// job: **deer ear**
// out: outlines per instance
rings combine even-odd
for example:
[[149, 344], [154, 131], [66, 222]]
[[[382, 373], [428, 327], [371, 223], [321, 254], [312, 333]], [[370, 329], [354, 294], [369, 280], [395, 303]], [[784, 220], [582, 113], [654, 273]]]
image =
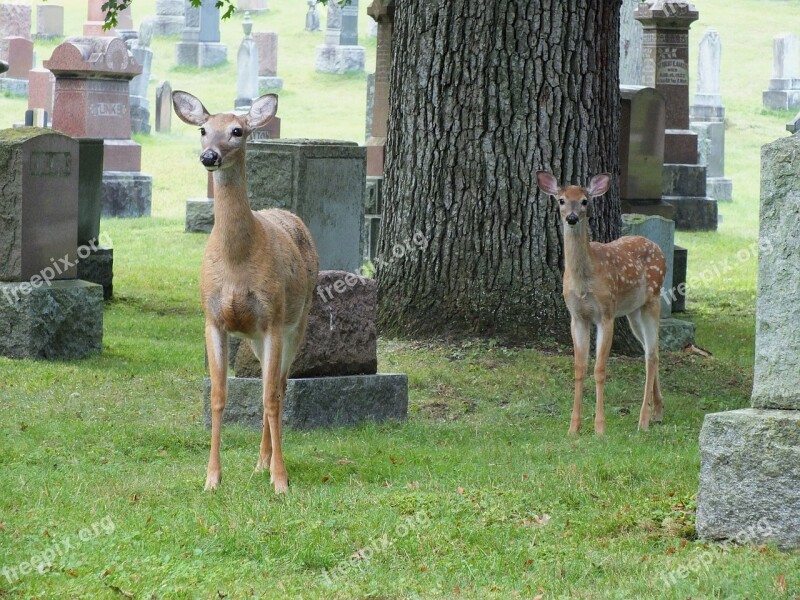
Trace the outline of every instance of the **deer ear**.
[[560, 187], [556, 178], [550, 173], [546, 171], [537, 171], [537, 181], [539, 189], [544, 192], [555, 197], [559, 195]]
[[175, 90], [172, 95], [174, 109], [179, 118], [188, 124], [200, 126], [204, 124], [211, 116], [200, 101], [194, 96], [186, 92]]
[[588, 194], [592, 198], [601, 196], [607, 192], [610, 186], [611, 180], [611, 174], [606, 173], [596, 175], [592, 178], [587, 189]]
[[248, 127], [252, 130], [260, 128], [266, 125], [275, 115], [277, 111], [278, 101], [277, 95], [273, 94], [266, 94], [254, 100], [247, 116], [247, 121]]

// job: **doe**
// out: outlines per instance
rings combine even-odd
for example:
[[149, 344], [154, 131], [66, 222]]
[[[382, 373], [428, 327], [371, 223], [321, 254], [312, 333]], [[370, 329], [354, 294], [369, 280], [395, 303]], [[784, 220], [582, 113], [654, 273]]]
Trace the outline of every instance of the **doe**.
[[288, 491], [288, 479], [281, 446], [283, 401], [289, 370], [305, 331], [318, 273], [318, 256], [310, 233], [299, 218], [285, 210], [273, 209], [255, 212], [250, 209], [246, 189], [245, 142], [251, 131], [265, 126], [277, 112], [277, 96], [269, 94], [254, 100], [247, 116], [228, 113], [210, 114], [196, 97], [184, 91], [175, 91], [172, 96], [175, 113], [186, 123], [199, 126], [202, 146], [200, 159], [204, 167], [213, 174], [215, 222], [209, 237], [202, 264], [200, 288], [205, 317], [205, 335], [211, 379], [211, 445], [205, 489], [214, 490], [221, 482], [220, 435], [223, 412], [227, 398], [228, 334], [235, 334], [249, 339], [254, 353], [261, 361], [263, 388], [263, 430], [256, 471], [269, 469], [276, 494]]
[[569, 432], [576, 435], [581, 425], [581, 404], [590, 348], [590, 331], [592, 323], [597, 326], [595, 377], [596, 393], [595, 434], [602, 435], [606, 431], [603, 407], [607, 361], [610, 351], [616, 317], [626, 316], [634, 334], [644, 348], [646, 359], [646, 384], [638, 425], [640, 430], [648, 430], [651, 417], [650, 404], [652, 400], [654, 422], [663, 419], [663, 405], [658, 373], [659, 350], [660, 296], [666, 270], [666, 259], [657, 244], [641, 236], [626, 236], [605, 244], [590, 241], [590, 228], [588, 218], [592, 200], [606, 193], [612, 180], [609, 174], [595, 175], [586, 188], [577, 185], [561, 186], [551, 172], [539, 171], [537, 175], [539, 189], [558, 199], [563, 226], [564, 256], [563, 296], [571, 316], [571, 329], [574, 351], [575, 381], [574, 400]]

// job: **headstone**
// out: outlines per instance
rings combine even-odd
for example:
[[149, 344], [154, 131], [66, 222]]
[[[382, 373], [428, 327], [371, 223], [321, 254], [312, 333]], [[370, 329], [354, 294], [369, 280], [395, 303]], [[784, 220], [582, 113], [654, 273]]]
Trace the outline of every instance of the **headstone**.
[[640, 0], [623, 0], [621, 8], [620, 35], [620, 85], [639, 86], [643, 85], [642, 67], [643, 35], [642, 25], [633, 17]]
[[0, 90], [4, 91], [16, 96], [27, 96], [29, 92], [28, 74], [33, 66], [34, 59], [33, 48], [33, 42], [29, 39], [17, 36], [12, 36], [5, 39], [7, 46], [7, 52], [9, 68], [5, 74], [0, 77]]
[[368, 15], [377, 23], [378, 28], [376, 48], [376, 63], [374, 81], [374, 99], [371, 112], [371, 130], [366, 142], [367, 150], [367, 174], [372, 177], [382, 177], [384, 172], [384, 152], [388, 128], [389, 104], [389, 82], [392, 59], [392, 46], [395, 0], [374, 0], [367, 10]]
[[245, 13], [243, 24], [244, 38], [240, 45], [237, 56], [237, 96], [234, 102], [235, 110], [248, 110], [253, 100], [259, 96], [259, 51], [252, 35], [252, 23], [249, 13]]
[[49, 3], [37, 5], [36, 10], [37, 18], [36, 37], [40, 39], [49, 39], [57, 37], [62, 37], [64, 34], [64, 7], [59, 5], [51, 4]]
[[133, 133], [150, 133], [150, 116], [148, 94], [148, 87], [152, 68], [153, 52], [150, 47], [154, 26], [153, 18], [146, 18], [141, 21], [138, 38], [126, 42], [134, 59], [142, 68], [142, 72], [131, 80], [130, 85], [131, 128]]
[[800, 305], [796, 300], [800, 285], [800, 221], [792, 217], [800, 212], [800, 183], [795, 168], [800, 157], [800, 136], [794, 135], [763, 146], [762, 150], [759, 272], [757, 290], [754, 382], [750, 408], [706, 415], [700, 436], [701, 466], [696, 525], [699, 536], [704, 539], [734, 539], [755, 544], [774, 544], [783, 549], [800, 549], [800, 384]]
[[154, 24], [153, 35], [158, 36], [171, 36], [180, 35], [185, 27], [184, 12], [184, 8], [185, 0], [156, 0], [156, 14]]
[[652, 215], [622, 214], [622, 236], [642, 236], [656, 243], [661, 249], [667, 261], [667, 270], [663, 284], [663, 292], [661, 298], [661, 318], [669, 318], [672, 313], [672, 303], [670, 292], [673, 287], [673, 269], [675, 222], [660, 216]]
[[132, 28], [132, 15], [130, 6], [117, 14], [118, 23], [116, 29], [104, 29], [105, 19], [106, 14], [103, 6], [107, 0], [88, 0], [88, 17], [83, 26], [83, 37], [108, 37], [115, 36], [117, 30], [128, 30]]
[[800, 58], [798, 38], [794, 33], [784, 33], [775, 37], [773, 43], [773, 74], [768, 87], [762, 94], [764, 108], [776, 110], [797, 110], [800, 106], [800, 66], [797, 62]]
[[699, 163], [706, 166], [706, 183], [708, 195], [718, 201], [732, 201], [732, 180], [724, 175], [725, 138], [724, 109], [720, 92], [720, 77], [722, 48], [719, 33], [713, 29], [708, 29], [701, 38], [698, 65], [698, 77], [697, 92], [694, 97], [694, 102], [690, 108], [691, 129], [698, 135], [698, 153]]
[[320, 30], [320, 19], [317, 10], [317, 0], [307, 0], [308, 6], [308, 10], [306, 14], [305, 27], [306, 31], [314, 32]]
[[104, 138], [104, 216], [136, 216], [149, 215], [152, 191], [152, 178], [141, 173], [141, 146], [131, 139], [131, 128], [129, 82], [142, 71], [129, 52], [122, 39], [115, 37], [95, 37], [91, 38], [69, 38], [55, 48], [51, 58], [43, 64], [56, 76], [53, 128], [76, 138]]
[[51, 72], [47, 69], [41, 68], [35, 68], [30, 70], [28, 75], [29, 85], [28, 109], [40, 109], [52, 116], [53, 110], [53, 105], [55, 78]]
[[278, 34], [275, 32], [258, 32], [253, 35], [258, 51], [258, 87], [259, 95], [262, 94], [281, 90], [283, 86], [283, 79], [277, 76], [278, 48]]
[[672, 220], [675, 208], [663, 201], [665, 119], [665, 101], [663, 95], [654, 88], [638, 86], [620, 86], [621, 104], [620, 133], [620, 194], [622, 212], [649, 215], [658, 215]]
[[364, 217], [364, 201], [366, 174], [366, 149], [354, 143], [326, 140], [300, 140], [282, 139], [247, 144], [247, 166], [248, 196], [252, 210], [276, 207], [290, 210], [299, 216], [308, 227], [315, 241], [320, 258], [320, 270], [334, 269], [357, 272], [362, 264], [361, 234]]
[[[312, 302], [306, 334], [290, 370], [290, 377], [314, 377], [375, 374], [377, 370], [377, 344], [376, 311], [377, 292], [375, 280], [340, 270], [320, 271]], [[235, 359], [235, 377], [259, 377], [262, 369], [249, 344], [240, 344]]]
[[[10, 37], [22, 37], [28, 39], [31, 37], [31, 8], [29, 4], [16, 4], [2, 3], [0, 6], [0, 40]], [[0, 59], [8, 62], [7, 45], [0, 41]]]
[[200, 68], [214, 66], [225, 63], [227, 59], [227, 45], [220, 43], [220, 10], [216, 5], [215, 0], [204, 0], [199, 9], [192, 6], [189, 0], [186, 0], [185, 9], [185, 26], [183, 32], [183, 40], [176, 45], [176, 61], [178, 65], [189, 66], [195, 66]]
[[156, 89], [156, 99], [155, 104], [156, 108], [155, 119], [155, 130], [159, 133], [169, 133], [171, 129], [172, 101], [172, 88], [168, 81], [163, 81]]
[[[404, 419], [407, 414], [408, 396], [406, 375], [377, 374], [376, 315], [377, 287], [374, 281], [343, 271], [321, 271], [314, 294], [304, 341], [292, 366], [285, 400], [284, 421], [289, 427], [303, 428], [350, 425], [367, 421], [382, 421], [386, 419]], [[229, 398], [226, 407], [226, 420], [252, 427], [260, 427], [262, 423], [262, 388], [259, 365], [247, 343], [241, 343], [235, 353], [235, 376], [228, 379]], [[207, 381], [204, 405], [208, 406], [209, 386]]]
[[665, 97], [665, 111], [664, 176], [663, 199], [674, 207], [674, 220], [678, 230], [717, 230], [717, 202], [706, 194], [706, 168], [698, 163], [698, 145], [697, 136], [689, 127], [689, 31], [691, 24], [699, 18], [699, 14], [692, 3], [662, 0], [655, 0], [652, 4], [642, 3], [638, 5], [635, 17], [643, 26], [643, 75], [645, 85], [659, 91]]
[[[0, 165], [0, 214], [4, 215], [4, 225], [0, 234], [0, 282], [0, 317], [0, 354], [14, 358], [76, 358], [100, 350], [102, 335], [102, 291], [99, 286], [76, 280], [77, 269], [75, 265], [84, 255], [77, 242], [78, 220], [78, 142], [62, 134], [38, 128], [0, 130], [0, 157], [5, 164]], [[59, 260], [67, 256], [67, 264]]]
[[[365, 63], [365, 48], [357, 45], [357, 22], [358, 0], [351, 0], [350, 4], [341, 7], [335, 2], [328, 2], [328, 15], [325, 34], [325, 43], [317, 47], [315, 70], [319, 72], [342, 74], [350, 72], [363, 72]], [[348, 43], [344, 45], [340, 44], [343, 38]]]

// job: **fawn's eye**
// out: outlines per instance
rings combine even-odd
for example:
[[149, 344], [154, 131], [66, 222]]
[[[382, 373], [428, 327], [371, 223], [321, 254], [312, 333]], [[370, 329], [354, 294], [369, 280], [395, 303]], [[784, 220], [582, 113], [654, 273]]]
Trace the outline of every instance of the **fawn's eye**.
[[581, 204], [583, 205], [581, 206], [586, 206], [588, 205], [588, 201], [587, 199], [583, 199]]
[[240, 137], [243, 135], [243, 131], [241, 128], [237, 127], [232, 130], [232, 135], [235, 137]]
[[562, 198], [559, 199], [559, 203], [562, 207], [565, 203], [565, 200]]
[[205, 136], [206, 135], [206, 131], [204, 127], [202, 127], [201, 126], [200, 131], [201, 136]]

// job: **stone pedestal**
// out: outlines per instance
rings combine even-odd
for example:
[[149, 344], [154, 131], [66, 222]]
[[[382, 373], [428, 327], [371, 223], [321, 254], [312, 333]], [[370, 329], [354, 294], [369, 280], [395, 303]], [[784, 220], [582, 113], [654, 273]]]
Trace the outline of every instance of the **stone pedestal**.
[[734, 539], [741, 530], [760, 523], [762, 527], [745, 541], [755, 543], [774, 543], [783, 548], [800, 548], [800, 389], [800, 305], [797, 301], [797, 291], [800, 287], [800, 227], [797, 219], [786, 216], [800, 212], [800, 182], [795, 173], [800, 156], [800, 136], [793, 135], [762, 147], [762, 167], [758, 287], [757, 291], [755, 373], [751, 401], [753, 408], [707, 415], [700, 435], [701, 473], [697, 505], [697, 532], [704, 539]]
[[151, 212], [152, 188], [152, 177], [143, 173], [126, 171], [103, 171], [103, 206], [102, 217], [133, 217], [150, 216]]
[[362, 264], [361, 233], [364, 216], [364, 199], [366, 180], [366, 149], [353, 143], [327, 140], [282, 139], [247, 143], [247, 163], [248, 197], [253, 210], [276, 207], [290, 210], [300, 217], [312, 233], [320, 258], [320, 269], [337, 269], [357, 273]]
[[353, 72], [364, 72], [366, 49], [361, 46], [339, 46], [319, 45], [317, 49], [315, 64], [315, 70], [319, 72], [337, 74], [343, 74]]
[[190, 233], [209, 233], [213, 227], [214, 223], [214, 198], [196, 198], [187, 200], [186, 209], [185, 232]]
[[33, 287], [28, 282], [0, 283], [0, 354], [11, 358], [68, 359], [82, 358], [90, 354], [101, 351], [103, 330], [103, 293], [101, 285], [73, 279], [53, 281], [48, 285]]
[[37, 23], [36, 37], [39, 39], [49, 39], [57, 37], [62, 37], [64, 34], [64, 6], [45, 4], [36, 5]]
[[97, 247], [85, 258], [80, 261], [77, 266], [78, 278], [86, 282], [100, 285], [102, 287], [104, 300], [110, 300], [113, 296], [113, 249], [109, 247]]
[[[658, 90], [665, 98], [665, 126], [664, 159], [665, 165], [676, 165], [673, 171], [698, 166], [698, 148], [697, 135], [689, 129], [689, 30], [692, 24], [700, 16], [691, 3], [655, 0], [651, 3], [638, 4], [635, 17], [643, 26], [643, 76], [645, 84]], [[663, 200], [675, 207], [674, 219], [678, 230], [715, 230], [717, 226], [716, 202], [705, 194], [705, 185], [701, 195], [695, 195], [696, 189], [677, 189], [673, 187], [664, 190]], [[691, 180], [690, 176], [676, 180]], [[669, 180], [675, 180], [674, 173]]]
[[[371, 421], [380, 422], [391, 419], [402, 420], [407, 417], [408, 401], [408, 385], [407, 376], [402, 374], [377, 374], [299, 379], [289, 379], [284, 402], [283, 423], [290, 428], [303, 429], [349, 426]], [[263, 406], [262, 381], [258, 378], [228, 378], [228, 396], [223, 419], [224, 423], [234, 423], [260, 430], [263, 426]], [[206, 426], [210, 428], [210, 381], [205, 379], [204, 414]]]
[[219, 12], [214, 0], [205, 0], [199, 9], [191, 6], [188, 0], [185, 4], [185, 26], [183, 32], [183, 40], [176, 45], [176, 61], [178, 65], [187, 66], [193, 66], [201, 68], [214, 66], [225, 63], [227, 59], [227, 45], [220, 43]]
[[156, 14], [153, 33], [157, 36], [167, 36], [180, 35], [184, 27], [184, 0], [156, 0]]

